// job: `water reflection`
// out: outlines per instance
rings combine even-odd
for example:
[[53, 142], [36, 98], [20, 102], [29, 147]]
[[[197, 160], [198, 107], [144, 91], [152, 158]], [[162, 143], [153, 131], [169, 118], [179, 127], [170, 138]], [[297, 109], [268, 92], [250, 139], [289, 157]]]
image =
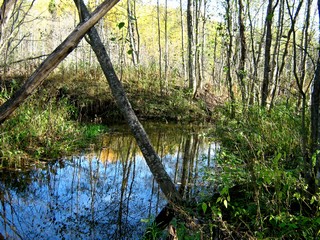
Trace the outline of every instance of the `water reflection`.
[[[123, 127], [114, 129], [112, 133], [102, 137], [102, 148], [98, 152], [92, 151], [88, 153], [51, 163], [41, 167], [35, 166], [27, 171], [10, 171], [0, 170], [0, 233], [9, 239], [139, 239], [146, 227], [146, 223], [140, 220], [154, 217], [166, 203], [164, 198], [153, 178], [134, 140]], [[196, 196], [197, 192], [208, 188], [202, 178], [204, 167], [212, 167], [214, 163], [213, 159], [217, 146], [213, 143], [209, 143], [198, 130], [190, 129], [180, 129], [176, 126], [160, 126], [151, 125], [147, 130], [156, 149], [162, 159], [166, 169], [185, 197], [191, 198]]]

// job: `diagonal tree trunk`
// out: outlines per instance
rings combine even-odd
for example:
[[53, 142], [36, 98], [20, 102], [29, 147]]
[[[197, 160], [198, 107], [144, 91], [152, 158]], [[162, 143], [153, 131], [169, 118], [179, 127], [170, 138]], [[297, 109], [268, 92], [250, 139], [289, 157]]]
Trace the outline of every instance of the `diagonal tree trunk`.
[[0, 124], [6, 120], [15, 110], [17, 108], [25, 101], [28, 96], [32, 95], [39, 86], [43, 83], [44, 79], [48, 76], [51, 71], [55, 69], [60, 62], [71, 52], [72, 52], [89, 29], [93, 27], [115, 4], [120, 0], [107, 0], [100, 4], [97, 8], [86, 21], [79, 24], [61, 44], [55, 49], [28, 79], [19, 90], [16, 91], [10, 99], [0, 106]]
[[[123, 87], [116, 74], [110, 59], [98, 34], [98, 33], [94, 27], [88, 31], [91, 46], [95, 53], [102, 69], [109, 84], [113, 95], [115, 97], [117, 104], [126, 120], [137, 142], [152, 173], [164, 194], [170, 203], [175, 203], [180, 204], [182, 199], [170, 177], [165, 170], [158, 155], [155, 151], [143, 127], [136, 116], [127, 97]], [[90, 15], [85, 5], [82, 0], [74, 0], [79, 12], [80, 16], [82, 16], [85, 22]]]

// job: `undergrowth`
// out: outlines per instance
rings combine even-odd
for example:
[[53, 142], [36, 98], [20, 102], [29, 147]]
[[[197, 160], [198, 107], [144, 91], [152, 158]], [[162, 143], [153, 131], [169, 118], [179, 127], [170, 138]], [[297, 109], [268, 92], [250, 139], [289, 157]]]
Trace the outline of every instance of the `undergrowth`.
[[233, 119], [229, 118], [228, 111], [224, 107], [219, 114], [220, 120], [216, 123], [216, 128], [213, 134], [221, 144], [221, 150], [217, 157], [217, 166], [214, 170], [208, 169], [206, 179], [217, 189], [217, 193], [204, 199], [198, 206], [199, 215], [207, 229], [205, 232], [207, 237], [223, 239], [320, 239], [320, 193], [312, 193], [303, 175], [303, 165], [306, 160], [302, 156], [300, 145], [300, 118], [295, 109], [284, 105], [274, 107], [271, 111], [263, 110], [258, 107], [252, 107], [247, 113], [239, 114]]
[[[1, 139], [0, 148], [0, 167], [9, 167], [16, 164], [20, 161], [25, 160], [49, 160], [61, 157], [78, 151], [86, 145], [87, 141], [91, 140], [107, 128], [100, 125], [83, 125], [73, 119], [76, 114], [76, 109], [65, 99], [58, 99], [49, 97], [46, 93], [39, 96], [30, 98], [7, 120], [0, 126]], [[1, 98], [3, 102], [9, 96], [2, 94]]]
[[[144, 67], [140, 66], [135, 68], [116, 69], [129, 100], [138, 117], [144, 120], [177, 121], [204, 121], [207, 117], [206, 108], [201, 105], [201, 101], [195, 101], [191, 92], [186, 89], [184, 84], [175, 73], [171, 73], [168, 77], [169, 81], [167, 88], [160, 89], [159, 79], [159, 75], [157, 70], [150, 67]], [[88, 71], [81, 69], [75, 70], [71, 68], [58, 71], [51, 75], [46, 83], [45, 88], [53, 94], [58, 94], [63, 96], [69, 98], [70, 102], [76, 106], [79, 111], [79, 117], [83, 116], [82, 120], [92, 120], [97, 119], [101, 122], [108, 123], [114, 119], [121, 120], [122, 116], [116, 105], [107, 81], [99, 68]]]

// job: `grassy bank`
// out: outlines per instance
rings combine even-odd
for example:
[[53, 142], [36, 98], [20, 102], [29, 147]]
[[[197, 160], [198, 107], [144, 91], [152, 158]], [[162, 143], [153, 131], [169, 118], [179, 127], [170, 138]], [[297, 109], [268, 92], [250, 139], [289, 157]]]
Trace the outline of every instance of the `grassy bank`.
[[[49, 160], [58, 158], [79, 151], [85, 147], [86, 143], [106, 129], [103, 125], [82, 124], [73, 120], [77, 113], [76, 108], [69, 104], [66, 99], [57, 99], [43, 93], [39, 96], [35, 96], [29, 99], [14, 113], [12, 117], [3, 123], [0, 127], [1, 136], [0, 153], [0, 167], [7, 167], [25, 165], [32, 163], [38, 160]], [[3, 101], [9, 96], [2, 95], [0, 99]]]
[[[10, 119], [0, 126], [1, 137], [0, 156], [2, 166], [6, 166], [24, 159], [54, 159], [81, 150], [87, 140], [99, 134], [105, 128], [99, 124], [107, 125], [113, 122], [119, 123], [123, 119], [110, 91], [108, 84], [100, 70], [96, 69], [86, 72], [81, 69], [66, 69], [60, 68], [47, 79], [41, 89], [24, 103], [13, 115]], [[122, 71], [122, 81], [135, 112], [141, 120], [200, 122], [208, 120], [208, 112], [201, 99], [193, 100], [190, 92], [179, 86], [176, 76], [171, 76], [173, 81], [165, 92], [161, 92], [159, 88], [155, 83], [157, 75], [150, 69], [133, 69]], [[4, 102], [24, 81], [23, 77], [15, 76], [6, 82], [6, 88], [2, 88], [0, 96], [0, 103]]]
[[[180, 77], [173, 73], [169, 78], [170, 82], [167, 89], [160, 90], [158, 75], [153, 68], [137, 68], [118, 70], [121, 81], [126, 91], [128, 97], [138, 117], [143, 120], [171, 121], [186, 122], [198, 122], [205, 121], [208, 116], [208, 109], [205, 105], [203, 99], [193, 99], [192, 93], [185, 87]], [[52, 75], [46, 83], [45, 88], [49, 90], [53, 95], [57, 94], [68, 99], [70, 103], [78, 109], [78, 116], [80, 120], [108, 123], [115, 121], [123, 120], [112, 95], [106, 79], [99, 68], [89, 72], [83, 72], [80, 68], [75, 75], [75, 70], [61, 70]]]

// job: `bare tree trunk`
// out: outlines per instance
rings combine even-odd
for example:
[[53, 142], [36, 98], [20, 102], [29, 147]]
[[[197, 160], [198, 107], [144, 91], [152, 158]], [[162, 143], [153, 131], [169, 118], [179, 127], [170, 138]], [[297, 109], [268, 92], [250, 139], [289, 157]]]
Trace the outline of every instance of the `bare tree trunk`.
[[[279, 73], [280, 55], [281, 39], [283, 35], [284, 21], [284, 0], [280, 0], [278, 18], [277, 34], [276, 41], [276, 46], [274, 47], [273, 58], [273, 62], [277, 64], [276, 70], [274, 66], [273, 69], [272, 75], [274, 75], [274, 83], [273, 88], [271, 94], [270, 109], [273, 107], [276, 93], [278, 89], [279, 81], [280, 78]], [[275, 74], [274, 72], [275, 70]]]
[[194, 15], [194, 33], [195, 31], [194, 38], [194, 51], [195, 57], [194, 55], [194, 60], [195, 66], [194, 64], [195, 70], [196, 84], [194, 92], [194, 95], [196, 95], [198, 90], [202, 88], [202, 80], [203, 78], [201, 70], [201, 58], [200, 60], [201, 53], [201, 49], [199, 43], [201, 35], [200, 28], [201, 6], [202, 0], [196, 0], [195, 3], [194, 12], [193, 17]]
[[[204, 67], [205, 58], [205, 54], [206, 36], [205, 29], [207, 18], [207, 0], [204, 0], [203, 3], [203, 14], [202, 19], [203, 17], [202, 23], [202, 27], [201, 44], [201, 58], [200, 60], [201, 62], [199, 71], [201, 72], [201, 77], [203, 80], [205, 73], [205, 69], [204, 71], [205, 65]], [[202, 81], [201, 82], [202, 84]]]
[[255, 43], [254, 28], [252, 19], [250, 11], [250, 4], [251, 0], [247, 0], [248, 12], [248, 17], [250, 25], [250, 36], [251, 48], [253, 59], [253, 72], [251, 82], [250, 90], [249, 105], [253, 105], [254, 104], [255, 96], [255, 92], [257, 84], [258, 78], [258, 73], [259, 65], [261, 57], [262, 49], [262, 43], [265, 36], [265, 28], [263, 28], [263, 33], [259, 42], [258, 49], [259, 50], [255, 50]]
[[[136, 116], [127, 97], [123, 87], [115, 72], [110, 59], [95, 28], [93, 26], [88, 32], [91, 46], [95, 53], [102, 69], [107, 79], [113, 95], [135, 138], [154, 177], [170, 203], [174, 203], [181, 204], [182, 199], [174, 184], [162, 165], [161, 160], [155, 151], [143, 127]], [[79, 10], [80, 16], [84, 16], [84, 20], [90, 15], [82, 0], [74, 0]]]
[[139, 65], [140, 61], [140, 34], [138, 25], [138, 21], [136, 11], [136, 0], [134, 0], [133, 3], [133, 13], [135, 18], [135, 22], [134, 26], [135, 24], [136, 40], [136, 47], [135, 51], [136, 49], [137, 62]]
[[16, 91], [10, 99], [0, 106], [0, 123], [3, 123], [14, 111], [20, 105], [24, 102], [27, 97], [34, 93], [37, 88], [42, 84], [44, 80], [49, 74], [69, 53], [73, 51], [73, 50], [84, 36], [88, 30], [98, 22], [119, 0], [108, 0], [100, 4], [97, 8], [86, 21], [78, 25], [62, 43], [55, 49], [28, 79], [19, 90]]
[[[304, 90], [305, 73], [306, 63], [306, 53], [304, 53], [302, 68], [300, 71], [302, 76], [299, 76], [297, 68], [297, 58], [298, 60], [297, 51], [297, 45], [295, 27], [295, 20], [291, 11], [289, 2], [286, 0], [287, 6], [289, 13], [293, 30], [293, 72], [300, 95], [302, 99], [301, 120], [301, 147], [304, 160], [304, 165], [305, 177], [310, 176], [310, 169], [307, 157], [307, 139], [306, 116], [306, 94]], [[309, 27], [310, 17], [310, 11], [311, 10], [307, 11], [306, 19], [305, 23], [306, 25], [304, 30], [307, 32]], [[308, 33], [303, 33], [305, 38], [306, 44], [308, 40]], [[300, 0], [299, 4], [298, 9], [302, 7], [303, 0]], [[310, 6], [308, 3], [307, 10]]]
[[[313, 182], [312, 191], [315, 192], [319, 189], [320, 175], [320, 155], [318, 151], [320, 150], [320, 48], [318, 48], [318, 56], [316, 69], [313, 82], [313, 90], [311, 96], [311, 148], [313, 156], [316, 160], [315, 165], [312, 165], [313, 169]], [[320, 22], [320, 0], [317, 1], [318, 9], [318, 18]], [[320, 35], [317, 43], [320, 45]], [[318, 181], [318, 185], [314, 184]], [[320, 25], [318, 30], [320, 31]]]
[[213, 56], [212, 69], [211, 73], [212, 77], [212, 82], [213, 86], [216, 85], [219, 92], [221, 91], [221, 84], [220, 77], [218, 77], [219, 80], [217, 81], [215, 77], [216, 73], [216, 66], [217, 50], [217, 44], [218, 46], [217, 41], [218, 41], [217, 39], [218, 31], [216, 31], [214, 37], [214, 43]]
[[240, 42], [240, 46], [241, 50], [240, 51], [240, 55], [239, 68], [237, 74], [239, 79], [241, 92], [242, 96], [242, 102], [244, 109], [247, 104], [247, 92], [246, 87], [245, 80], [247, 73], [246, 74], [245, 64], [247, 56], [247, 47], [245, 33], [245, 26], [243, 16], [244, 12], [244, 8], [242, 0], [238, 0], [239, 8], [238, 19], [239, 17], [239, 26]]
[[194, 61], [194, 55], [195, 57], [194, 50], [194, 42], [193, 23], [193, 2], [192, 0], [188, 0], [187, 7], [187, 23], [188, 43], [188, 71], [189, 89], [192, 90], [193, 95], [195, 93], [196, 85], [196, 80], [194, 70], [195, 72]]
[[164, 23], [165, 31], [164, 35], [165, 39], [165, 52], [164, 56], [165, 68], [165, 79], [164, 83], [165, 93], [167, 93], [168, 89], [168, 80], [169, 62], [169, 56], [168, 33], [168, 4], [167, 0], [165, 0], [165, 8]]
[[234, 118], [235, 116], [235, 98], [233, 90], [233, 83], [231, 73], [231, 60], [232, 56], [233, 40], [232, 25], [231, 6], [230, 0], [226, 0], [227, 5], [226, 8], [226, 13], [227, 29], [229, 36], [229, 42], [227, 48], [227, 63], [226, 76], [228, 85], [230, 101], [231, 101], [231, 118]]
[[163, 95], [164, 86], [162, 78], [162, 55], [161, 38], [161, 34], [160, 17], [160, 5], [159, 0], [157, 0], [157, 15], [158, 33], [158, 42], [159, 60], [159, 76], [160, 90], [160, 94]]
[[135, 31], [136, 19], [134, 15], [133, 14], [131, 3], [131, 0], [127, 0], [127, 5], [128, 23], [128, 32], [130, 44], [130, 51], [132, 58], [132, 62], [134, 66], [138, 66], [137, 65], [139, 62], [137, 46], [137, 43]]
[[267, 104], [267, 99], [269, 94], [269, 90], [270, 76], [271, 78], [270, 71], [271, 71], [270, 66], [271, 53], [272, 35], [272, 21], [275, 7], [276, 7], [279, 1], [279, 0], [276, 3], [274, 7], [273, 4], [273, 0], [269, 0], [267, 11], [266, 21], [266, 31], [265, 52], [264, 73], [264, 74], [262, 86], [261, 91], [261, 105], [264, 109], [265, 108]]
[[181, 56], [182, 60], [183, 76], [183, 80], [186, 81], [187, 79], [187, 71], [185, 58], [184, 39], [184, 25], [183, 18], [184, 20], [183, 13], [182, 0], [180, 0], [180, 10], [181, 32]]

